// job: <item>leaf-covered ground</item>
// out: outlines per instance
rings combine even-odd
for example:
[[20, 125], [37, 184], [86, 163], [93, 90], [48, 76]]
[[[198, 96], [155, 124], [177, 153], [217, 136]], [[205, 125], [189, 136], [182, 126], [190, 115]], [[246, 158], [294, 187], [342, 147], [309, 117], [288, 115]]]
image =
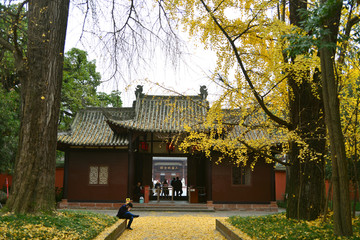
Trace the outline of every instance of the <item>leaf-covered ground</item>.
[[92, 239], [105, 229], [105, 228], [114, 224], [118, 220], [117, 217], [83, 211], [62, 210], [50, 215], [45, 214], [41, 215], [18, 215], [7, 213], [0, 216], [0, 240], [35, 239], [79, 239], [88, 240]]
[[184, 215], [180, 216], [171, 216], [167, 217], [161, 216], [147, 216], [135, 218], [131, 226], [134, 230], [127, 230], [118, 238], [121, 240], [129, 239], [133, 240], [142, 239], [160, 239], [164, 240], [169, 239], [212, 239], [225, 239], [215, 228], [215, 223], [216, 219], [225, 219], [225, 217], [219, 218], [220, 217], [215, 217], [196, 215]]
[[256, 216], [258, 217], [250, 216], [246, 217], [234, 216], [225, 221], [232, 225], [231, 229], [239, 235], [239, 232], [245, 233], [250, 238], [244, 238], [242, 234], [242, 238], [247, 239], [299, 239], [324, 239], [328, 240], [343, 239], [360, 239], [360, 217], [358, 216], [352, 219], [353, 232], [353, 236], [347, 238], [345, 237], [338, 237], [334, 235], [332, 217], [332, 213], [329, 214], [327, 221], [323, 222], [322, 216], [315, 220], [311, 221], [296, 220], [292, 219], [287, 219], [285, 213], [281, 213], [279, 214], [275, 214], [264, 216]]

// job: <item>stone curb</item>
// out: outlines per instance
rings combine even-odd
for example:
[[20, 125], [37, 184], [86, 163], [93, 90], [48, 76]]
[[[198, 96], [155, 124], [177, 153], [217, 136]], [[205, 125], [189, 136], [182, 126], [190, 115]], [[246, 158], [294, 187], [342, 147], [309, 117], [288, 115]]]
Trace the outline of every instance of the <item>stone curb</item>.
[[234, 232], [222, 222], [220, 220], [216, 219], [216, 230], [220, 232], [226, 239], [231, 240], [246, 240], [242, 238]]
[[119, 219], [116, 223], [111, 226], [107, 228], [98, 235], [94, 240], [115, 240], [124, 232], [126, 228], [127, 220], [125, 219]]

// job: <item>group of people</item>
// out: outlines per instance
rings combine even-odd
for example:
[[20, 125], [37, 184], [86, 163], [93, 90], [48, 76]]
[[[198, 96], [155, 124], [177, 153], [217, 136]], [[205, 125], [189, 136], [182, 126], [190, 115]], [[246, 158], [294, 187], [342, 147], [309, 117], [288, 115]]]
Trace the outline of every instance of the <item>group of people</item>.
[[176, 180], [174, 177], [173, 180], [171, 182], [171, 186], [173, 187], [174, 191], [174, 196], [181, 196], [183, 192], [182, 189], [182, 183], [180, 179], [178, 178], [180, 177], [176, 177]]
[[[160, 195], [165, 197], [169, 197], [169, 184], [168, 182], [165, 178], [162, 184], [160, 181], [156, 181], [155, 185], [154, 186], [155, 191], [153, 191], [153, 194], [157, 194], [157, 191], [159, 191]], [[182, 181], [178, 178], [180, 177], [176, 177], [171, 180], [170, 184], [173, 189], [174, 193], [174, 197], [175, 195], [177, 197], [182, 196], [183, 192], [182, 187]], [[134, 190], [134, 200], [135, 202], [139, 202], [139, 198], [144, 197], [144, 189], [140, 182], [138, 182]]]
[[[154, 186], [155, 190], [154, 194], [156, 194], [158, 190], [160, 194], [162, 196], [168, 197], [169, 195], [169, 185], [167, 180], [165, 178], [162, 184], [160, 181], [157, 181]], [[175, 180], [175, 178], [173, 178], [170, 184], [173, 189], [174, 193], [174, 196], [181, 196], [183, 192], [182, 189], [182, 183], [178, 176]]]
[[158, 191], [161, 196], [169, 197], [167, 196], [169, 196], [169, 192], [168, 183], [166, 179], [164, 179], [163, 183], [160, 183], [160, 181], [156, 181], [155, 186], [154, 184], [154, 189], [153, 194], [157, 195]]
[[161, 191], [160, 195], [163, 196], [167, 197], [169, 196], [169, 192], [168, 183], [166, 179], [165, 178], [162, 184], [158, 181], [156, 183], [154, 187], [156, 189], [155, 192], [157, 191]]

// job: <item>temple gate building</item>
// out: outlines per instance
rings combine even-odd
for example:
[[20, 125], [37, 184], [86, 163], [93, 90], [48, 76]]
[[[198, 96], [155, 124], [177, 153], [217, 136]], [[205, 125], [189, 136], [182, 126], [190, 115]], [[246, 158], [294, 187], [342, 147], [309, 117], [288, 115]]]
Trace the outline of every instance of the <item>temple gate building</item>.
[[[135, 100], [132, 107], [114, 108], [87, 108], [78, 112], [69, 131], [58, 134], [58, 150], [65, 151], [64, 182], [64, 198], [63, 205], [74, 203], [119, 203], [124, 202], [126, 198], [134, 198], [134, 188], [137, 182], [141, 182], [143, 186], [153, 187], [154, 181], [168, 181], [169, 185], [172, 178], [179, 177], [183, 183], [184, 193], [180, 200], [188, 200], [188, 187], [199, 190], [198, 202], [210, 204], [214, 206], [232, 206], [236, 208], [250, 204], [274, 209], [275, 193], [275, 183], [274, 166], [259, 158], [253, 171], [248, 167], [238, 167], [229, 161], [225, 161], [221, 164], [216, 164], [205, 157], [204, 153], [193, 151], [182, 153], [172, 139], [180, 134], [187, 134], [184, 127], [187, 125], [199, 130], [203, 130], [202, 124], [209, 109], [209, 104], [206, 98], [207, 94], [206, 88], [202, 87], [199, 95], [187, 96], [168, 96], [146, 95], [142, 92], [142, 86], [137, 87]], [[213, 153], [213, 159], [217, 158], [217, 153]]]

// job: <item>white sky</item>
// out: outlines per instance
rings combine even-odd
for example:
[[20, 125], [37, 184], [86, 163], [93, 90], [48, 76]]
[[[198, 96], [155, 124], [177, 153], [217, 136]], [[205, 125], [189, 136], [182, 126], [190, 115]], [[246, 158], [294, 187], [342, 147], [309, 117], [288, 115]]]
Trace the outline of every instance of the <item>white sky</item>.
[[[129, 107], [135, 99], [135, 89], [137, 85], [144, 85], [144, 93], [149, 94], [169, 95], [175, 93], [170, 93], [163, 89], [145, 81], [146, 78], [149, 81], [158, 83], [164, 86], [182, 94], [188, 94], [192, 95], [199, 94], [200, 85], [206, 85], [209, 93], [208, 99], [211, 103], [216, 97], [216, 92], [219, 91], [214, 83], [211, 83], [208, 77], [214, 69], [216, 60], [214, 52], [202, 50], [204, 49], [196, 46], [187, 40], [189, 52], [185, 57], [185, 61], [179, 61], [176, 68], [170, 63], [166, 63], [164, 55], [158, 54], [155, 58], [150, 60], [147, 66], [137, 66], [143, 71], [138, 71], [136, 74], [132, 73], [130, 77], [125, 77], [125, 80], [113, 79], [103, 83], [98, 90], [104, 92], [109, 93], [113, 90], [120, 90], [124, 107]], [[104, 64], [105, 60], [111, 56], [100, 55], [95, 51], [96, 47], [92, 40], [84, 38], [81, 42], [79, 41], [81, 33], [82, 21], [80, 14], [72, 9], [69, 14], [67, 34], [65, 48], [65, 52], [74, 47], [84, 50], [88, 52], [88, 60], [96, 59], [97, 71], [102, 75], [102, 80], [106, 80], [110, 71], [107, 70], [108, 65]]]

